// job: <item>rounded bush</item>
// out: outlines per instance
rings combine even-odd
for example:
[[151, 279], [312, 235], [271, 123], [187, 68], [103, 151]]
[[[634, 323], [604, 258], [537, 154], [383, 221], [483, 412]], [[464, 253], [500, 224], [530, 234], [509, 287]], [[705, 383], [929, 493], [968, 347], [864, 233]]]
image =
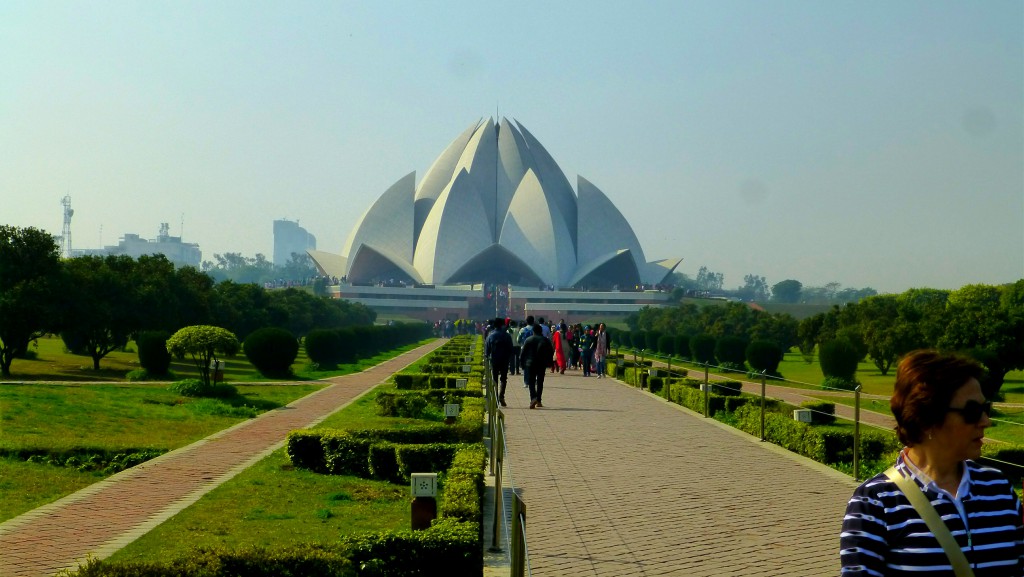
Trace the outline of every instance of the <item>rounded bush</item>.
[[136, 339], [140, 366], [150, 375], [166, 375], [169, 369], [172, 357], [165, 346], [170, 334], [164, 331], [142, 331]]
[[640, 330], [630, 332], [630, 343], [633, 349], [641, 349], [645, 348], [646, 342], [646, 331]]
[[671, 335], [662, 335], [658, 337], [657, 344], [657, 349], [660, 354], [667, 355], [671, 355], [675, 354], [675, 338]]
[[333, 365], [339, 362], [341, 345], [341, 340], [340, 336], [336, 330], [323, 329], [314, 329], [307, 334], [304, 340], [306, 354], [312, 362], [321, 365], [328, 366]]
[[691, 354], [690, 349], [690, 338], [686, 335], [676, 335], [674, 338], [674, 354], [683, 358], [689, 358]]
[[733, 336], [723, 336], [717, 340], [715, 348], [715, 356], [723, 366], [727, 363], [731, 363], [729, 366], [733, 368], [744, 369], [746, 358], [746, 351], [748, 344], [747, 340], [741, 337]]
[[173, 393], [188, 397], [199, 397], [208, 396], [212, 390], [213, 386], [208, 386], [200, 379], [187, 379], [170, 384], [169, 388]]
[[861, 357], [857, 348], [851, 343], [844, 339], [838, 339], [821, 344], [819, 348], [819, 361], [824, 377], [836, 377], [851, 382], [855, 382], [855, 375], [859, 361]]
[[643, 348], [653, 352], [654, 351], [659, 351], [658, 345], [661, 335], [661, 333], [657, 331], [647, 331], [644, 338], [644, 343]]
[[712, 335], [702, 334], [692, 337], [690, 341], [691, 359], [695, 362], [703, 364], [711, 363], [715, 361], [715, 356], [716, 340]]
[[774, 376], [778, 374], [778, 366], [783, 358], [783, 352], [780, 346], [773, 341], [763, 340], [755, 340], [748, 345], [745, 352], [747, 363], [757, 372], [765, 372], [769, 375]]
[[250, 333], [243, 343], [243, 350], [249, 361], [264, 375], [285, 375], [290, 373], [290, 369], [298, 354], [298, 342], [292, 333], [285, 329], [273, 327], [265, 327]]

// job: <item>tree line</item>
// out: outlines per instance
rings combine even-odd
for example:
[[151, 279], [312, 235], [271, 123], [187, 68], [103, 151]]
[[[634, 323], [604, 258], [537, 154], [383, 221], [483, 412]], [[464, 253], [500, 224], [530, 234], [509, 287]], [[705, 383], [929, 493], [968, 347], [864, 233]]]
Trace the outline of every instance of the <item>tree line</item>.
[[732, 298], [749, 302], [801, 303], [808, 304], [840, 304], [859, 301], [864, 298], [878, 294], [875, 289], [868, 287], [860, 289], [849, 287], [844, 288], [839, 282], [830, 282], [821, 287], [804, 286], [799, 280], [787, 279], [769, 286], [765, 277], [754, 274], [744, 275], [744, 284], [734, 289], [724, 289], [724, 275], [710, 270], [705, 266], [701, 266], [696, 277], [692, 279], [683, 273], [673, 273], [671, 284], [676, 287], [677, 297], [697, 295], [706, 295]]
[[[685, 356], [694, 350], [691, 346], [698, 337], [708, 348], [707, 339], [718, 340], [721, 352], [733, 362], [743, 363], [743, 343], [772, 342], [785, 352], [796, 346], [810, 363], [818, 353], [826, 376], [837, 376], [849, 386], [858, 362], [868, 358], [884, 376], [904, 354], [916, 349], [933, 348], [960, 352], [975, 358], [988, 370], [987, 393], [994, 395], [1000, 388], [1007, 372], [1024, 368], [1024, 283], [1023, 279], [1006, 285], [973, 284], [954, 290], [916, 288], [900, 294], [870, 295], [797, 322], [791, 315], [756, 310], [743, 303], [730, 302], [720, 306], [700, 306], [685, 302], [670, 308], [645, 308], [626, 319], [632, 333], [616, 337], [619, 344]], [[833, 370], [833, 366], [841, 356], [843, 365], [854, 369]]]
[[244, 340], [253, 330], [273, 326], [284, 328], [299, 338], [316, 328], [339, 328], [373, 323], [377, 314], [364, 305], [316, 296], [295, 288], [269, 291], [255, 284], [242, 284], [230, 280], [217, 283], [211, 276], [192, 267], [177, 268], [162, 255], [145, 256], [135, 259], [125, 256], [85, 256], [61, 260], [56, 242], [50, 233], [31, 227], [23, 228], [1, 225], [0, 230], [0, 375], [9, 376], [12, 360], [25, 355], [31, 342], [48, 334], [60, 334], [70, 351], [90, 355], [97, 370], [104, 355], [123, 347], [143, 331], [163, 331], [171, 333], [190, 325], [211, 325], [224, 328]]

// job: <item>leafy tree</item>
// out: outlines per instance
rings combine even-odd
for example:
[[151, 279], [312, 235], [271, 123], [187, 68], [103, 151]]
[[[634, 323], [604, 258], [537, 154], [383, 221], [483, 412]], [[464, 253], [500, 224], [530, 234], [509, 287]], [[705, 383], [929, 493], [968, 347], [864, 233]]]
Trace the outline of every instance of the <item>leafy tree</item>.
[[697, 290], [708, 292], [721, 291], [724, 283], [724, 274], [710, 271], [706, 266], [700, 266], [696, 280]]
[[261, 286], [253, 284], [241, 284], [228, 280], [215, 285], [210, 299], [211, 313], [211, 320], [216, 326], [220, 326], [244, 339], [250, 333], [259, 328], [271, 325], [269, 310], [270, 299], [266, 290]]
[[[947, 303], [946, 314], [948, 321], [945, 332], [938, 342], [941, 347], [965, 351], [971, 349], [985, 349], [995, 354], [1001, 366], [990, 366], [989, 376], [993, 387], [998, 391], [1008, 371], [1024, 367], [1024, 315], [1013, 307], [1020, 287], [1016, 284], [1003, 287], [987, 285], [968, 285], [950, 293]], [[1010, 293], [1004, 300], [1004, 292]]]
[[927, 347], [937, 347], [940, 339], [944, 333], [948, 322], [946, 311], [946, 305], [951, 291], [946, 290], [925, 288], [915, 288], [906, 291], [897, 296], [897, 305], [900, 316], [917, 327]]
[[774, 342], [785, 352], [800, 342], [798, 337], [799, 323], [794, 317], [786, 313], [776, 314], [762, 314], [756, 315], [757, 321], [748, 334], [752, 340], [766, 340]]
[[50, 234], [32, 227], [24, 228], [0, 225], [0, 375], [10, 376], [10, 368], [14, 358], [26, 352], [30, 342], [42, 336], [57, 326], [59, 305], [58, 286], [62, 272], [59, 256], [59, 248]]
[[782, 303], [796, 303], [800, 302], [800, 298], [803, 285], [799, 281], [791, 279], [787, 279], [773, 285], [771, 292], [774, 301]]
[[741, 299], [747, 301], [758, 301], [763, 302], [768, 300], [770, 294], [770, 290], [764, 276], [760, 276], [749, 274], [744, 276], [744, 285], [736, 290], [736, 296]]
[[898, 297], [893, 294], [867, 297], [856, 305], [856, 311], [859, 318], [859, 328], [869, 356], [882, 375], [886, 375], [892, 364], [905, 354], [915, 349], [924, 347], [926, 344], [917, 326], [901, 316]]
[[815, 349], [819, 341], [819, 336], [824, 322], [825, 316], [824, 312], [819, 314], [805, 318], [799, 322], [797, 331], [798, 347], [806, 362], [810, 363]]
[[147, 311], [146, 307], [141, 306], [135, 284], [135, 261], [130, 257], [124, 255], [114, 256], [82, 256], [65, 261], [68, 286], [74, 288], [74, 294], [67, 299], [63, 332], [66, 341], [80, 344], [93, 361], [93, 370], [99, 370], [101, 359], [111, 352], [125, 347], [131, 338], [140, 328], [140, 313]]
[[190, 355], [200, 374], [205, 387], [211, 386], [211, 377], [210, 373], [211, 361], [218, 361], [217, 353], [221, 353], [227, 356], [234, 356], [239, 351], [239, 343], [237, 337], [229, 331], [220, 327], [205, 325], [198, 325], [183, 328], [174, 333], [167, 342], [167, 349], [173, 355], [181, 357], [185, 355]]

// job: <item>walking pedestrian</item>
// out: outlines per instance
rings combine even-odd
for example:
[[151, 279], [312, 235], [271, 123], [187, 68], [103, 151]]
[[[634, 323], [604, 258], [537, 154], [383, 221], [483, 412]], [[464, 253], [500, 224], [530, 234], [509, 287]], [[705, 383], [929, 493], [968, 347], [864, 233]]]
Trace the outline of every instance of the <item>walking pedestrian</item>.
[[525, 341], [522, 348], [520, 361], [524, 369], [524, 373], [527, 377], [531, 400], [529, 409], [542, 408], [543, 387], [546, 370], [552, 361], [554, 350], [550, 340], [543, 336], [540, 324], [539, 323], [533, 327], [534, 334]]

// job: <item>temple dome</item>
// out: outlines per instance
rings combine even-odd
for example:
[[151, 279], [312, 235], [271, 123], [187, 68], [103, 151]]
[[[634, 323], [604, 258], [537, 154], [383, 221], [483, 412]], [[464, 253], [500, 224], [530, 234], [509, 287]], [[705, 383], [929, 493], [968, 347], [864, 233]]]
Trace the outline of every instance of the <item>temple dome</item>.
[[502, 118], [498, 124], [489, 119], [475, 123], [457, 137], [433, 163], [416, 189], [414, 172], [400, 179], [370, 206], [352, 230], [344, 247], [347, 281], [357, 284], [386, 280], [402, 280], [420, 284], [492, 283], [563, 288], [608, 288], [660, 283], [675, 270], [681, 258], [648, 263], [629, 223], [603, 192], [585, 178], [579, 176], [576, 193], [555, 161], [534, 136], [519, 123]]

